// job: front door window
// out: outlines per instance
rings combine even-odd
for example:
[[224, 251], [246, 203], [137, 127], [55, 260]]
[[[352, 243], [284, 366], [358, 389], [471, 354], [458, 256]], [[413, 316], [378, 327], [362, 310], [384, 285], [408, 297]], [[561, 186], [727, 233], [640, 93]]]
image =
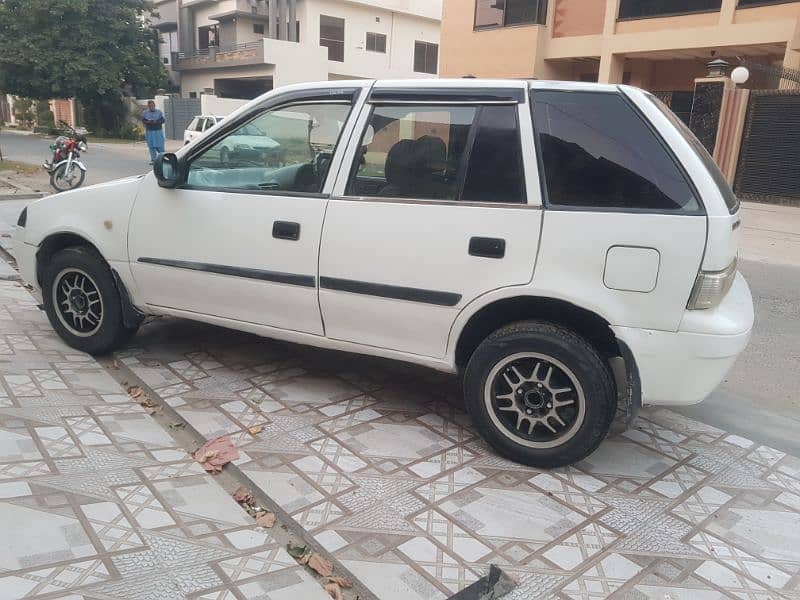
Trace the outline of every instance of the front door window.
[[339, 141], [340, 134], [351, 108], [350, 103], [300, 103], [266, 111], [219, 140], [190, 163], [187, 183], [191, 187], [263, 191], [269, 192], [321, 193], [331, 160]]

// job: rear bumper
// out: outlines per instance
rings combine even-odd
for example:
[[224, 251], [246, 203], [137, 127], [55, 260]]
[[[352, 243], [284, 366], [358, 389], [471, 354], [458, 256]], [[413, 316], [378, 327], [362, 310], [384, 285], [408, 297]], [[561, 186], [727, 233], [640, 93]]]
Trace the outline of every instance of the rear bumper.
[[702, 401], [720, 384], [750, 340], [754, 318], [752, 299], [748, 285], [739, 273], [734, 284], [719, 307], [706, 311], [686, 311], [678, 332], [670, 332], [622, 327], [612, 327], [617, 337], [629, 347], [638, 367], [642, 388], [642, 404], [647, 405], [688, 405]]

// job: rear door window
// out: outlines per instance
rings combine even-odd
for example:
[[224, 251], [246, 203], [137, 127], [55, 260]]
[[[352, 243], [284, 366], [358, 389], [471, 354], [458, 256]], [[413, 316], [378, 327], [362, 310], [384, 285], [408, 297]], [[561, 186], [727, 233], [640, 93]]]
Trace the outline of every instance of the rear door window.
[[548, 206], [558, 208], [628, 211], [645, 211], [698, 214], [702, 209], [694, 191], [676, 160], [656, 133], [623, 97], [615, 93], [541, 90], [533, 92], [533, 112], [543, 166]]
[[445, 106], [441, 105], [397, 106], [379, 105], [373, 109], [346, 193], [352, 196], [370, 196], [454, 201], [518, 203], [525, 203], [524, 181], [516, 105], [461, 105]]

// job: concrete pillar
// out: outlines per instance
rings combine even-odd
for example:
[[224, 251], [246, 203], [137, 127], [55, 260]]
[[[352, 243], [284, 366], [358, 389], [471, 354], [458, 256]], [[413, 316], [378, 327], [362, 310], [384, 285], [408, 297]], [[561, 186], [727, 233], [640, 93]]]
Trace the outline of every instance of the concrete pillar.
[[297, 5], [296, 7], [297, 0], [288, 0], [289, 6], [288, 40], [294, 42], [298, 41], [297, 38]]
[[625, 65], [625, 56], [608, 52], [604, 52], [601, 57], [599, 69], [598, 83], [604, 83], [617, 84], [622, 83]]
[[605, 17], [603, 31], [603, 35], [606, 37], [614, 34], [617, 16], [619, 11], [619, 0], [605, 0], [606, 4]]
[[783, 63], [783, 67], [789, 69], [800, 70], [800, 51], [787, 48], [784, 59]]
[[287, 7], [286, 0], [278, 0], [278, 39], [284, 40], [288, 39], [287, 34]]
[[729, 25], [733, 24], [737, 4], [738, 0], [722, 0], [722, 3], [720, 15], [719, 25]]
[[268, 37], [272, 39], [277, 39], [277, 0], [269, 0], [268, 5]]
[[188, 55], [195, 50], [195, 37], [194, 14], [191, 8], [187, 7], [181, 7], [179, 11], [178, 27], [179, 45], [179, 52], [183, 52]]

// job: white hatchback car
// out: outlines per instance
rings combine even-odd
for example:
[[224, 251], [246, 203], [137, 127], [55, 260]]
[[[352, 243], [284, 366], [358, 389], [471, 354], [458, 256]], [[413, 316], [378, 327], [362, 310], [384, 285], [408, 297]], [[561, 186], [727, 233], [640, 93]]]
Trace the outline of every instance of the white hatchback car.
[[[700, 402], [717, 386], [749, 341], [754, 312], [749, 288], [736, 267], [740, 222], [738, 201], [702, 145], [664, 105], [647, 92], [624, 86], [535, 81], [439, 80], [429, 81], [330, 82], [284, 87], [252, 101], [195, 144], [161, 157], [150, 174], [86, 188], [33, 202], [19, 217], [15, 248], [23, 278], [41, 292], [49, 321], [68, 344], [89, 353], [104, 353], [124, 345], [147, 314], [173, 315], [305, 344], [397, 359], [463, 375], [466, 406], [483, 436], [503, 455], [532, 466], [552, 467], [586, 458], [606, 436], [617, 409], [632, 417], [640, 405], [679, 405]], [[285, 150], [283, 165], [220, 161], [220, 148], [245, 128], [256, 127]]]
[[193, 118], [184, 131], [184, 145], [188, 144], [195, 139], [199, 137], [206, 131], [210, 129], [223, 120], [223, 117], [211, 115], [201, 115]]

